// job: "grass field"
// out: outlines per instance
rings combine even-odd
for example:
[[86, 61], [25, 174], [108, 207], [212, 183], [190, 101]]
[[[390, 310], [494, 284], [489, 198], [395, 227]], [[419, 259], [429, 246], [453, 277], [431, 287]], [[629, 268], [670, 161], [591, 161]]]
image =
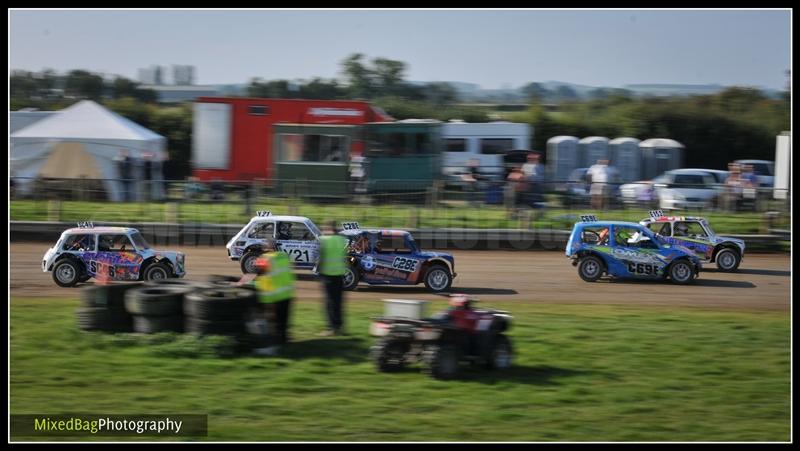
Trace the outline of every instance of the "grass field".
[[[293, 342], [283, 356], [274, 358], [224, 357], [218, 341], [187, 340], [175, 335], [138, 336], [88, 333], [77, 330], [74, 318], [77, 300], [15, 298], [11, 299], [10, 413], [113, 413], [117, 414], [208, 413], [209, 436], [199, 440], [322, 441], [787, 441], [790, 437], [790, 322], [786, 313], [704, 311], [699, 309], [517, 303], [491, 303], [494, 307], [510, 309], [516, 321], [510, 333], [518, 355], [514, 369], [502, 373], [466, 368], [459, 380], [444, 382], [430, 379], [416, 368], [396, 374], [378, 374], [366, 357], [371, 341], [367, 334], [369, 318], [382, 310], [380, 302], [353, 302], [346, 304], [349, 336], [319, 339], [314, 335], [322, 326], [321, 306], [315, 302], [299, 302], [293, 315]], [[442, 301], [433, 306], [434, 311], [445, 306]]]
[[[509, 212], [501, 206], [470, 206], [463, 202], [452, 202], [435, 209], [406, 204], [383, 205], [333, 204], [316, 204], [298, 200], [270, 199], [254, 204], [253, 210], [269, 210], [276, 214], [291, 214], [309, 217], [319, 225], [328, 220], [344, 221], [349, 220], [361, 222], [362, 226], [406, 228], [538, 228], [570, 229], [580, 214], [594, 214], [603, 219], [638, 221], [648, 216], [648, 211], [635, 209], [606, 211], [550, 209], [532, 214], [529, 221], [510, 217]], [[122, 203], [63, 201], [61, 205], [60, 213], [55, 220], [69, 221], [146, 222], [176, 222], [223, 223], [244, 224], [254, 215], [255, 211], [245, 211], [244, 205], [220, 202], [214, 203], [176, 204], [174, 212], [164, 203]], [[701, 216], [707, 217], [717, 233], [744, 234], [760, 233], [764, 215], [752, 212], [728, 213], [705, 212]], [[10, 207], [11, 220], [30, 221], [48, 221], [48, 201], [14, 200]], [[774, 226], [788, 228], [788, 214]], [[677, 214], [698, 214], [685, 212]]]

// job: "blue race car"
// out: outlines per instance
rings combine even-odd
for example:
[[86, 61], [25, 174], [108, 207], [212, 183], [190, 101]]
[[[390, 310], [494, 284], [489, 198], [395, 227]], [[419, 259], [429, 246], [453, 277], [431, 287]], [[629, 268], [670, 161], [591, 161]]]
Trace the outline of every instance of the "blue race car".
[[690, 250], [680, 245], [668, 244], [642, 224], [613, 221], [598, 221], [592, 216], [583, 216], [581, 222], [575, 224], [566, 247], [566, 256], [572, 259], [573, 266], [577, 266], [579, 275], [584, 281], [591, 282], [597, 281], [605, 274], [618, 278], [657, 279], [668, 279], [677, 284], [688, 284], [698, 276], [702, 266], [700, 259]]
[[455, 276], [453, 256], [446, 253], [421, 251], [408, 231], [396, 230], [361, 230], [356, 223], [345, 223], [345, 230], [339, 233], [349, 240], [348, 249], [349, 263], [344, 279], [344, 289], [353, 291], [361, 280], [371, 285], [414, 285], [422, 283], [432, 292], [443, 292], [449, 289]]

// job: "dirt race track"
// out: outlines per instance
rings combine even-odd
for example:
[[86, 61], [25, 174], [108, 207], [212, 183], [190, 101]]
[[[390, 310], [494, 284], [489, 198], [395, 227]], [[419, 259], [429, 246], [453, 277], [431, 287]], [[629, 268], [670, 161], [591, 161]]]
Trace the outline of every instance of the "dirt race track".
[[[563, 253], [543, 251], [454, 251], [457, 275], [452, 291], [473, 294], [483, 301], [514, 301], [540, 303], [579, 303], [692, 306], [713, 309], [788, 311], [790, 306], [790, 258], [788, 254], [746, 254], [738, 273], [717, 272], [714, 264], [705, 264], [705, 270], [692, 285], [680, 286], [665, 282], [608, 280], [591, 283], [582, 281]], [[48, 243], [12, 243], [10, 247], [10, 292], [11, 296], [50, 297], [78, 297], [77, 288], [60, 288], [53, 281], [50, 274], [41, 271], [41, 259], [48, 247]], [[187, 280], [202, 280], [213, 274], [241, 276], [238, 262], [228, 261], [224, 247], [177, 247], [187, 254]], [[423, 285], [402, 287], [370, 286], [361, 284], [358, 290], [347, 294], [347, 300], [372, 300], [384, 298], [397, 298], [437, 300], [442, 296], [428, 293]], [[298, 297], [304, 300], [322, 299], [322, 288], [309, 272], [299, 272]]]

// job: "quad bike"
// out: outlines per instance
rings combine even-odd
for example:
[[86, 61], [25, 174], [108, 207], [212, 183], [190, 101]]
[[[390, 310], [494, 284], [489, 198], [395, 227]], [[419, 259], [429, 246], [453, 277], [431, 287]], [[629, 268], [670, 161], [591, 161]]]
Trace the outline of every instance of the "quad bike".
[[504, 333], [510, 328], [512, 317], [505, 311], [488, 309], [482, 310], [468, 308], [457, 307], [422, 320], [392, 317], [375, 317], [371, 326], [371, 335], [378, 337], [378, 343], [371, 348], [371, 356], [378, 370], [384, 372], [397, 371], [412, 363], [418, 362], [423, 364], [426, 373], [437, 379], [451, 379], [457, 375], [460, 362], [468, 362], [481, 365], [488, 369], [507, 369], [512, 365], [513, 349], [510, 341]]

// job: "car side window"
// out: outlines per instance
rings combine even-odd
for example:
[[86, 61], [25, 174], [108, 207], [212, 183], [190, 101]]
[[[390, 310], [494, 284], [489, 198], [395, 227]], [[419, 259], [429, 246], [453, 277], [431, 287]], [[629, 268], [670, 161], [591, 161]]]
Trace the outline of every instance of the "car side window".
[[616, 246], [637, 246], [636, 238], [640, 235], [636, 233], [639, 232], [636, 228], [625, 226], [615, 226], [615, 242]]
[[91, 234], [80, 234], [78, 235], [74, 235], [67, 237], [62, 246], [62, 251], [93, 251], [95, 246], [95, 236]]
[[659, 235], [664, 236], [671, 236], [672, 231], [671, 227], [671, 223], [667, 222], [662, 223], [652, 223], [648, 224], [648, 229]]
[[706, 233], [702, 226], [699, 222], [695, 221], [680, 221], [675, 223], [675, 236], [692, 237], [705, 237]]
[[581, 233], [581, 240], [584, 244], [588, 244], [608, 246], [609, 229], [606, 227], [585, 227]]
[[98, 251], [103, 252], [115, 252], [132, 251], [135, 249], [130, 240], [125, 234], [108, 234], [106, 235], [100, 235], [98, 241]]
[[393, 253], [410, 253], [411, 249], [407, 245], [403, 236], [382, 236], [376, 243], [376, 249], [378, 252]]
[[282, 240], [301, 240], [306, 241], [315, 239], [313, 234], [303, 222], [280, 222], [278, 225], [277, 239]]
[[248, 238], [257, 239], [272, 239], [274, 234], [274, 223], [270, 222], [266, 222], [262, 223], [257, 223], [252, 226], [248, 233]]

